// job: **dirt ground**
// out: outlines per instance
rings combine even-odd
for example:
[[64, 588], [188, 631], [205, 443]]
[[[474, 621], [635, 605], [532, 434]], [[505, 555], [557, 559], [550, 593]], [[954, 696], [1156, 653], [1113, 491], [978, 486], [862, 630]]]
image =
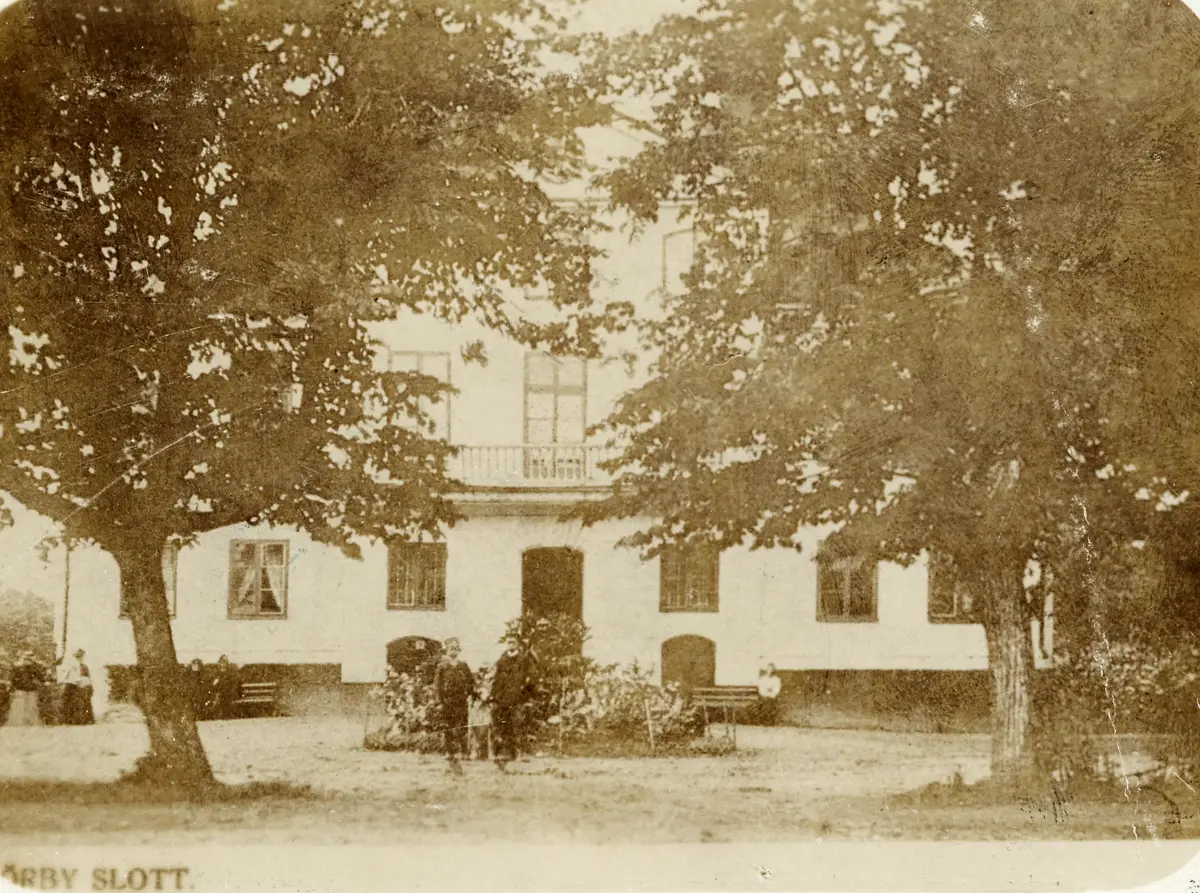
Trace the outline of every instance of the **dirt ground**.
[[[738, 730], [739, 751], [733, 756], [647, 759], [567, 759], [541, 755], [517, 762], [504, 775], [489, 763], [472, 763], [456, 778], [437, 757], [364, 751], [362, 725], [348, 720], [287, 718], [203, 723], [200, 730], [217, 776], [227, 783], [280, 780], [312, 787], [311, 797], [268, 797], [244, 803], [123, 805], [100, 802], [17, 802], [5, 794], [33, 781], [100, 782], [113, 780], [145, 750], [145, 728], [132, 722], [72, 728], [0, 728], [0, 836], [44, 844], [152, 843], [166, 835], [179, 844], [246, 843], [349, 843], [510, 841], [528, 843], [771, 842], [823, 837], [961, 839], [1064, 838], [1118, 838], [1161, 833], [1163, 817], [1137, 798], [1122, 812], [1030, 802], [1000, 809], [892, 807], [889, 797], [961, 774], [967, 784], [986, 776], [989, 740], [984, 736], [744, 727]], [[1196, 836], [1196, 818], [1175, 821], [1171, 836]]]

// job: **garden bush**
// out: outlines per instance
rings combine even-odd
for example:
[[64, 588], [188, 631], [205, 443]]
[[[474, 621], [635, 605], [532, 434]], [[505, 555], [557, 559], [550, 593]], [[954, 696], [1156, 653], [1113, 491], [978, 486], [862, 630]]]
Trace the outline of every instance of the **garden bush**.
[[[659, 687], [637, 663], [627, 666], [601, 665], [581, 653], [588, 636], [586, 626], [574, 616], [523, 617], [509, 623], [500, 644], [513, 649], [525, 672], [525, 701], [515, 715], [519, 748], [527, 753], [552, 751], [565, 754], [621, 756], [705, 752], [694, 747], [705, 729], [702, 715], [673, 686]], [[386, 726], [367, 735], [363, 745], [369, 749], [431, 753], [441, 748], [438, 706], [432, 682], [389, 670], [387, 680], [377, 689], [388, 717]], [[485, 698], [495, 669], [487, 666], [477, 671], [477, 692]]]
[[625, 667], [601, 665], [581, 653], [589, 634], [581, 620], [565, 614], [542, 617], [522, 617], [509, 623], [501, 643], [513, 649], [526, 668], [528, 700], [521, 715], [519, 733], [527, 749], [553, 748], [565, 752], [593, 749], [611, 752], [625, 746], [636, 751], [670, 746], [696, 738], [703, 733], [703, 720], [674, 687], [664, 688], [653, 683], [649, 675], [635, 663]]
[[386, 681], [372, 694], [382, 700], [387, 718], [386, 726], [367, 734], [363, 747], [374, 750], [407, 751], [426, 753], [438, 752], [442, 745], [440, 730], [440, 712], [432, 683], [405, 673], [398, 673], [389, 668]]
[[1133, 630], [1121, 641], [1105, 641], [1058, 652], [1055, 668], [1039, 673], [1035, 680], [1033, 718], [1040, 764], [1058, 777], [1082, 772], [1106, 777], [1118, 771], [1110, 758], [1116, 747], [1105, 739], [1115, 735], [1133, 735], [1137, 744], [1124, 747], [1152, 757], [1161, 772], [1175, 772], [1190, 782], [1197, 777], [1196, 753], [1200, 738], [1200, 648], [1192, 637], [1166, 636]]

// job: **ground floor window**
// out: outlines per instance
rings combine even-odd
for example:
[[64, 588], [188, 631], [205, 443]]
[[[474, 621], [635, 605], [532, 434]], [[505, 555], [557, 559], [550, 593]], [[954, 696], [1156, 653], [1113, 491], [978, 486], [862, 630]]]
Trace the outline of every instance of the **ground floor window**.
[[417, 543], [397, 541], [388, 544], [388, 582], [387, 603], [388, 609], [405, 610], [444, 610], [446, 599], [446, 584], [447, 548], [445, 543]]
[[929, 562], [929, 586], [928, 614], [930, 622], [947, 623], [969, 623], [975, 621], [973, 595], [962, 581], [952, 561], [943, 554], [934, 553]]
[[284, 540], [232, 540], [230, 550], [229, 616], [235, 618], [286, 617], [287, 595], [288, 542]]
[[850, 621], [869, 622], [877, 620], [877, 562], [861, 556], [824, 553], [818, 557], [818, 583], [817, 620], [827, 622]]
[[660, 558], [660, 612], [686, 611], [703, 612], [717, 612], [719, 607], [719, 550], [709, 546], [674, 546], [662, 551]]

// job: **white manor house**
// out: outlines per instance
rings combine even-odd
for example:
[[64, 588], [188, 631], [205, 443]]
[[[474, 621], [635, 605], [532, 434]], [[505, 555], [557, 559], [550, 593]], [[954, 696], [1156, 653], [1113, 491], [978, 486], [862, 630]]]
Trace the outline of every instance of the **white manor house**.
[[[580, 615], [591, 631], [588, 652], [602, 662], [636, 662], [663, 677], [701, 684], [752, 684], [767, 661], [781, 670], [789, 712], [814, 713], [835, 688], [851, 703], [889, 689], [887, 711], [925, 699], [986, 698], [986, 651], [983, 627], [965, 621], [954, 581], [931, 581], [927, 564], [819, 563], [816, 556], [821, 534], [813, 529], [802, 551], [739, 549], [646, 559], [615, 544], [638, 522], [609, 522], [589, 528], [561, 519], [573, 503], [602, 496], [611, 483], [599, 466], [608, 453], [585, 434], [644, 373], [617, 360], [588, 362], [536, 354], [481, 329], [412, 316], [380, 330], [380, 363], [446, 377], [456, 393], [433, 409], [441, 433], [460, 449], [450, 472], [467, 486], [456, 498], [465, 517], [437, 543], [365, 546], [363, 560], [353, 560], [291, 528], [236, 526], [206, 534], [194, 545], [168, 554], [165, 571], [179, 661], [229, 659], [264, 678], [280, 679], [287, 710], [327, 709], [341, 697], [385, 678], [390, 652], [418, 639], [458, 638], [472, 667], [495, 660], [506, 623], [525, 611], [565, 610]], [[86, 650], [97, 684], [96, 711], [117, 696], [109, 681], [136, 661], [130, 621], [122, 616], [116, 563], [101, 551], [77, 547], [71, 553], [66, 610], [58, 610], [56, 642]], [[604, 298], [631, 300], [651, 312], [691, 258], [691, 235], [671, 211], [633, 241], [614, 227], [597, 281]], [[462, 347], [483, 338], [489, 363], [465, 363]], [[1049, 633], [1035, 621], [1031, 631], [1043, 660]]]

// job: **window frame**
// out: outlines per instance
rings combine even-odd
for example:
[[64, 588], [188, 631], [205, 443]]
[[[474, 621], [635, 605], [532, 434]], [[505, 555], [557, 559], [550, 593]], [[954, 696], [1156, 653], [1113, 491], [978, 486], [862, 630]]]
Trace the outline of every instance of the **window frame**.
[[[227, 620], [286, 620], [289, 614], [290, 604], [289, 592], [290, 588], [290, 541], [286, 539], [235, 538], [230, 540], [229, 549], [227, 592]], [[255, 572], [259, 575], [258, 602], [258, 611], [252, 614], [235, 612], [234, 572], [236, 551], [238, 546], [254, 545], [256, 550]], [[283, 550], [281, 606], [281, 612], [263, 614], [261, 604], [261, 574], [264, 568], [263, 555], [265, 548], [274, 545], [281, 546]]]
[[[527, 351], [524, 358], [523, 375], [523, 444], [528, 447], [561, 448], [581, 448], [585, 444], [587, 431], [588, 361], [581, 357], [563, 357], [536, 351]], [[553, 409], [552, 422], [554, 439], [548, 443], [534, 443], [530, 437], [530, 394], [549, 394], [553, 399]], [[559, 439], [560, 397], [581, 397], [581, 428], [578, 441], [563, 441]], [[531, 361], [547, 359], [553, 362], [554, 382], [549, 385], [532, 382], [530, 372]], [[568, 361], [578, 362], [580, 366], [579, 385], [562, 385], [562, 364]]]
[[[438, 424], [441, 420], [435, 418], [434, 439], [441, 439], [451, 443], [452, 415], [452, 373], [452, 355], [450, 351], [439, 351], [400, 349], [388, 349], [387, 354], [387, 368], [389, 373], [398, 374], [414, 372], [443, 381], [447, 388], [442, 394], [438, 403], [434, 403], [431, 398], [425, 397], [420, 398], [421, 409], [427, 416], [433, 416], [432, 410], [444, 408], [444, 431], [438, 429]], [[432, 357], [444, 361], [445, 379], [426, 371], [423, 367], [425, 362]], [[395, 368], [396, 357], [409, 356], [415, 358], [416, 370], [400, 370]], [[415, 421], [405, 413], [402, 420], [397, 420], [396, 414], [391, 415], [393, 423], [416, 429]]]
[[[448, 548], [444, 541], [424, 542], [416, 542], [404, 540], [392, 540], [387, 542], [387, 575], [385, 599], [385, 606], [388, 611], [417, 611], [440, 612], [446, 611], [448, 594], [447, 587]], [[424, 550], [436, 550], [438, 556], [433, 566], [437, 575], [440, 579], [440, 602], [435, 604], [425, 604], [414, 602], [408, 605], [393, 598], [394, 593], [398, 592], [397, 579], [397, 565], [399, 554], [407, 550], [415, 555]], [[418, 558], [417, 566], [427, 573], [430, 567], [421, 563]]]
[[[714, 546], [691, 545], [687, 546], [672, 546], [665, 549], [659, 554], [659, 613], [705, 613], [716, 614], [720, 612], [720, 578], [721, 550]], [[685, 603], [691, 577], [696, 574], [711, 578], [711, 600], [691, 605]], [[682, 597], [679, 604], [670, 604], [668, 594], [673, 589], [678, 590]], [[710, 567], [697, 567], [693, 564], [697, 559], [712, 563]]]
[[[879, 619], [878, 592], [879, 561], [862, 556], [833, 553], [823, 550], [816, 556], [817, 574], [816, 599], [816, 621], [823, 623], [877, 623]], [[826, 612], [822, 581], [827, 570], [826, 563], [832, 561], [847, 561], [855, 559], [870, 564], [870, 601], [871, 609], [869, 615], [855, 615], [848, 613], [831, 614]], [[849, 606], [843, 597], [843, 603], [848, 610]]]
[[[173, 620], [177, 618], [178, 588], [178, 560], [181, 547], [178, 543], [167, 543], [163, 550], [163, 575], [168, 604], [168, 617]], [[127, 608], [123, 591], [119, 596], [119, 619], [130, 619], [131, 615]], [[170, 577], [168, 578], [167, 555], [173, 555], [170, 568]]]
[[935, 554], [931, 554], [927, 566], [927, 621], [932, 624], [971, 624], [981, 622], [971, 609], [963, 609], [962, 604], [960, 583], [955, 576], [951, 595], [954, 610], [950, 614], [934, 614], [934, 593], [937, 577], [948, 574], [954, 575], [953, 567], [946, 558], [939, 560]]

